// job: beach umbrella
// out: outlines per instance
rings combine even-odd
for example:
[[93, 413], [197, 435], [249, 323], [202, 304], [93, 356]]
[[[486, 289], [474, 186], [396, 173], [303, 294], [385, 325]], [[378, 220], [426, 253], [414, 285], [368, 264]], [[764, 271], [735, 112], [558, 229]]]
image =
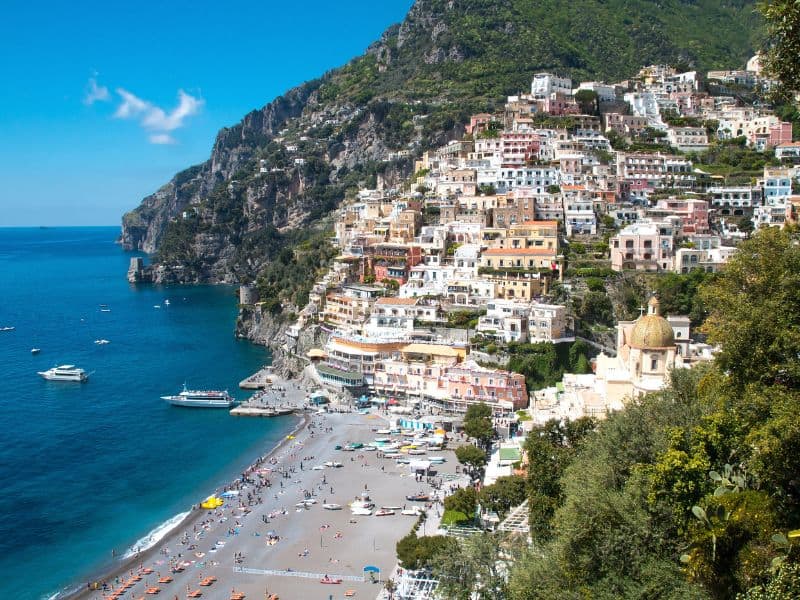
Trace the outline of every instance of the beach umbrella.
[[277, 536], [277, 532], [273, 530], [271, 530], [267, 532], [266, 535], [271, 537], [275, 537]]
[[373, 572], [378, 573], [381, 571], [380, 570], [377, 566], [368, 565], [363, 568], [364, 573], [365, 572]]

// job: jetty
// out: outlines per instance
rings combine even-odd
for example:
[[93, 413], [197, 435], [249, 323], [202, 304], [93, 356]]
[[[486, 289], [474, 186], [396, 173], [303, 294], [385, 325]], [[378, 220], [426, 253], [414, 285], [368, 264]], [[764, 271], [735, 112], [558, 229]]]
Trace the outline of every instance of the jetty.
[[280, 406], [252, 406], [245, 403], [230, 410], [230, 414], [233, 416], [254, 417], [274, 417], [288, 415], [294, 413], [296, 409], [294, 407]]
[[240, 382], [238, 386], [242, 389], [255, 390], [263, 390], [272, 384], [274, 375], [271, 366], [265, 366], [258, 371]]
[[302, 392], [292, 384], [270, 378], [269, 389], [263, 389], [258, 391], [246, 401], [230, 410], [231, 416], [268, 417], [274, 417], [288, 415], [302, 409]]

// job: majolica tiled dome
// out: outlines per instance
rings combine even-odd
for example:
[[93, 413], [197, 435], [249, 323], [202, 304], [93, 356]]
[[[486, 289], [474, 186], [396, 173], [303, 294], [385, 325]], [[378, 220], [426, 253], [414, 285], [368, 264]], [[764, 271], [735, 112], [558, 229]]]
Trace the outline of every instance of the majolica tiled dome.
[[648, 314], [640, 317], [636, 322], [632, 330], [629, 343], [631, 347], [639, 349], [657, 349], [670, 348], [674, 346], [674, 336], [672, 328], [668, 321], [659, 315], [659, 301], [653, 296], [648, 303]]

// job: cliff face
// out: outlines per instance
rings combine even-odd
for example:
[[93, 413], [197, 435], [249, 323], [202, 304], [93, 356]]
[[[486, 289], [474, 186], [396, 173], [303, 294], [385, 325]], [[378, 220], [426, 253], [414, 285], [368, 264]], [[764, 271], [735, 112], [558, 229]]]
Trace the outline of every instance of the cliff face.
[[360, 186], [396, 187], [412, 170], [415, 155], [459, 136], [470, 112], [495, 109], [506, 94], [526, 90], [535, 71], [550, 70], [579, 77], [619, 79], [631, 76], [644, 63], [671, 62], [699, 68], [738, 65], [752, 52], [751, 39], [757, 32], [750, 0], [709, 0], [577, 0], [568, 6], [554, 0], [417, 0], [403, 23], [392, 27], [363, 55], [315, 80], [293, 89], [217, 135], [209, 160], [183, 171], [123, 217], [122, 246], [151, 253], [157, 265], [149, 270], [155, 281], [196, 282], [230, 282], [256, 278], [286, 243], [279, 235], [312, 227]]

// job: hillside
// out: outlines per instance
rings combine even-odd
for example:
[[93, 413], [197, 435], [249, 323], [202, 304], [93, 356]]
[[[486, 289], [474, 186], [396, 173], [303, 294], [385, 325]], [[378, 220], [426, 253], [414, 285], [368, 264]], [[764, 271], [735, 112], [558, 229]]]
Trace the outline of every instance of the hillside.
[[568, 5], [550, 0], [417, 0], [402, 24], [393, 26], [360, 57], [286, 93], [218, 134], [208, 161], [181, 172], [123, 218], [123, 247], [155, 254], [157, 281], [192, 282], [233, 282], [255, 278], [281, 249], [306, 239], [307, 225], [317, 223], [360, 185], [393, 187], [410, 174], [415, 155], [458, 136], [470, 113], [494, 108], [507, 94], [526, 90], [534, 72], [549, 70], [579, 78], [618, 80], [635, 74], [642, 65], [665, 62], [701, 69], [741, 65], [752, 52], [759, 25], [751, 1], [683, 0], [578, 0]]

